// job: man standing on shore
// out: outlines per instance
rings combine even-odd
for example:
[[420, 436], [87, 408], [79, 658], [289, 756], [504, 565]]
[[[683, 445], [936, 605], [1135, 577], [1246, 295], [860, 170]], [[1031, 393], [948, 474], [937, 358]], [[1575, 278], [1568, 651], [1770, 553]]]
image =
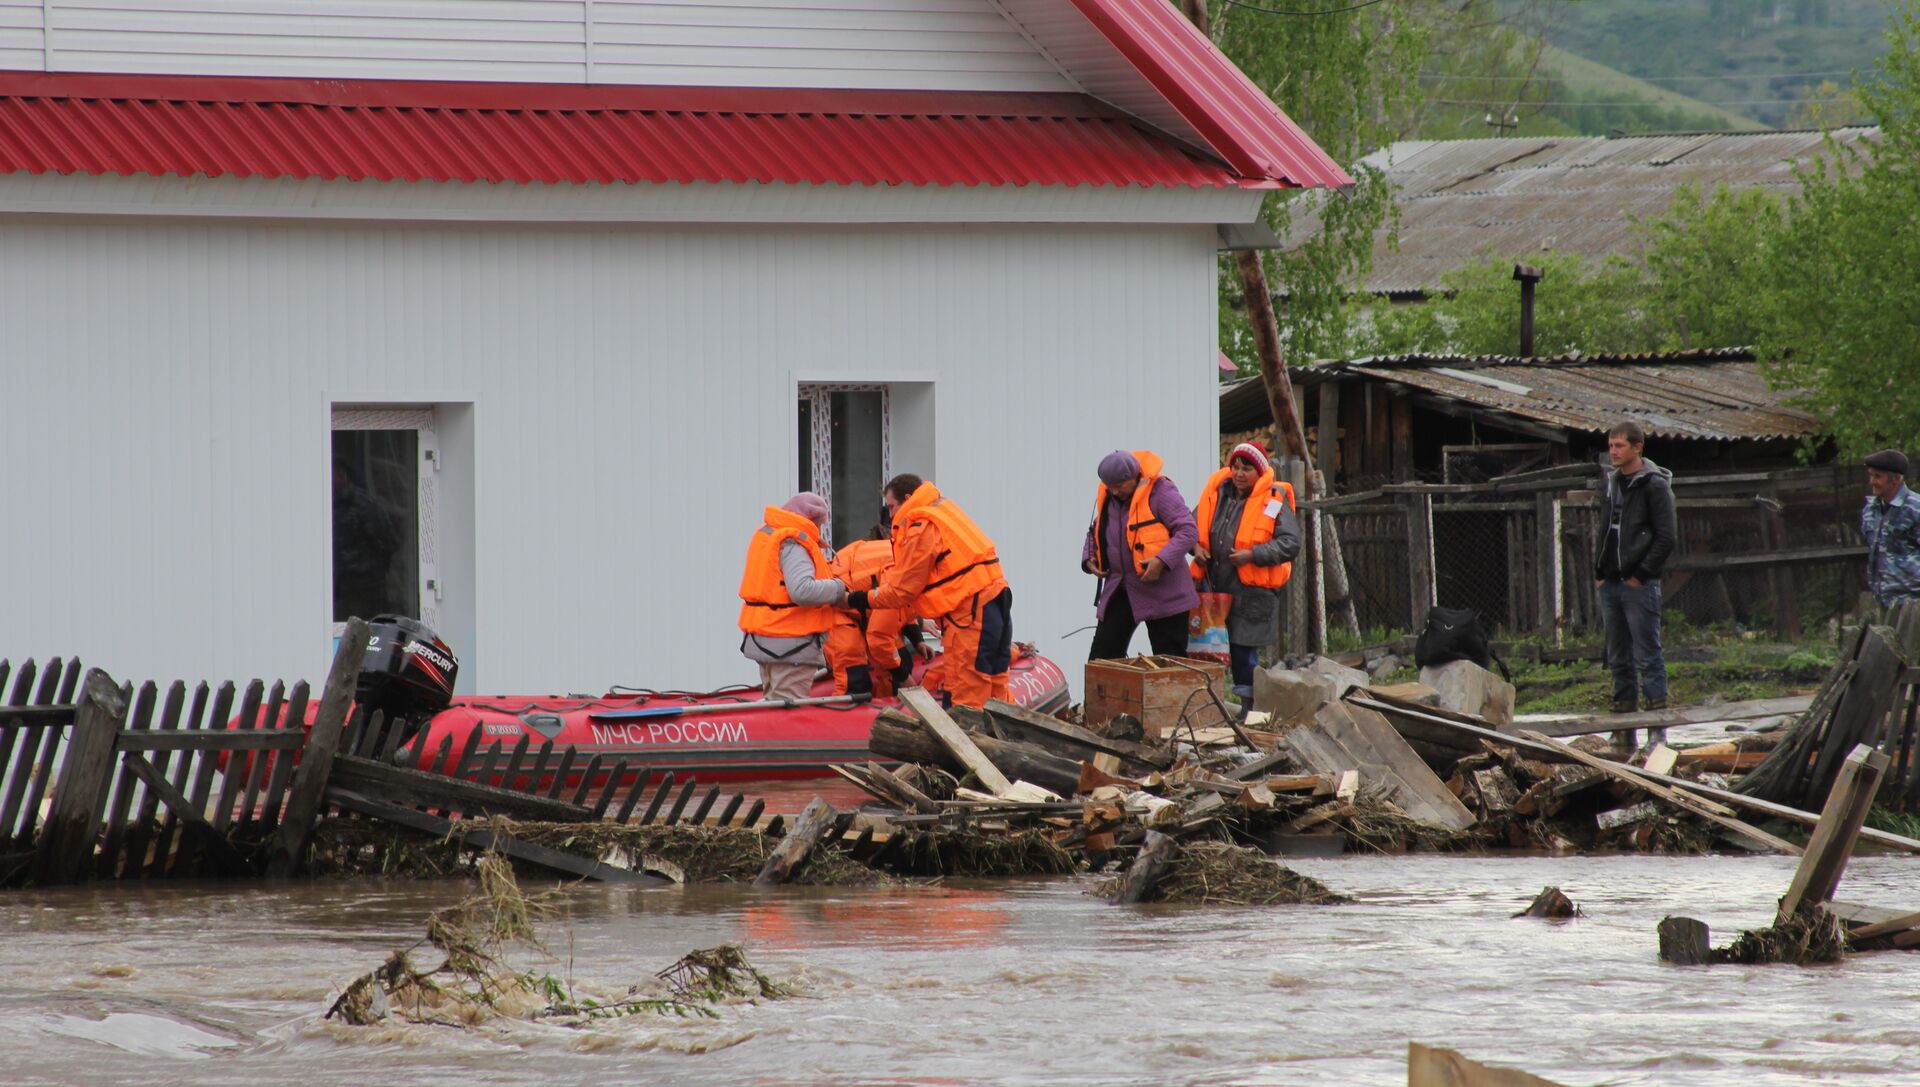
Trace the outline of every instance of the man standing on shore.
[[1890, 448], [1865, 457], [1870, 492], [1861, 515], [1862, 538], [1868, 547], [1866, 585], [1882, 607], [1920, 601], [1920, 499], [1903, 482], [1910, 468], [1907, 456]]
[[1627, 420], [1610, 429], [1607, 452], [1614, 469], [1605, 476], [1594, 571], [1604, 620], [1607, 662], [1613, 677], [1612, 712], [1665, 709], [1667, 702], [1667, 678], [1661, 643], [1661, 575], [1676, 542], [1676, 517], [1669, 472], [1642, 456], [1646, 434], [1638, 424]]

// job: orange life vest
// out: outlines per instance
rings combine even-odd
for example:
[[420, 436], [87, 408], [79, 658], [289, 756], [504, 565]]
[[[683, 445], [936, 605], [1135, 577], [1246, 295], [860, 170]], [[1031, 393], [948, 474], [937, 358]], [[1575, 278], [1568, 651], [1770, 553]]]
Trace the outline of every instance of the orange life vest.
[[955, 503], [943, 497], [932, 483], [924, 483], [897, 509], [893, 521], [893, 536], [900, 540], [908, 527], [931, 522], [939, 531], [943, 548], [936, 554], [926, 585], [912, 607], [913, 614], [939, 618], [955, 611], [962, 603], [1003, 577], [995, 545]]
[[[1144, 573], [1147, 560], [1157, 555], [1171, 539], [1171, 531], [1152, 511], [1150, 503], [1151, 490], [1162, 473], [1163, 462], [1160, 456], [1148, 450], [1134, 450], [1133, 455], [1141, 467], [1141, 477], [1129, 503], [1125, 535], [1136, 573]], [[1106, 554], [1105, 519], [1108, 507], [1109, 489], [1103, 481], [1097, 489], [1092, 531], [1095, 539], [1094, 572], [1105, 577], [1110, 568]]]
[[765, 510], [763, 526], [754, 533], [748, 551], [739, 592], [743, 602], [738, 624], [744, 633], [778, 637], [799, 637], [826, 631], [832, 626], [834, 609], [831, 605], [797, 605], [792, 600], [783, 577], [780, 561], [781, 544], [790, 539], [799, 541], [812, 560], [815, 578], [828, 579], [834, 576], [821, 548], [819, 528], [810, 518], [770, 505]]
[[[1275, 532], [1278, 510], [1268, 513], [1269, 502], [1283, 502], [1288, 512], [1296, 509], [1294, 492], [1290, 483], [1275, 480], [1269, 469], [1257, 478], [1246, 498], [1232, 543], [1232, 550], [1249, 549], [1271, 540]], [[1209, 478], [1195, 514], [1199, 532], [1199, 547], [1206, 549], [1214, 562], [1227, 561], [1224, 549], [1216, 549], [1209, 537], [1220, 488], [1231, 480], [1231, 468], [1221, 468]], [[1250, 563], [1237, 568], [1241, 584], [1278, 590], [1289, 581], [1292, 567], [1290, 561], [1274, 566], [1263, 566]], [[1195, 580], [1204, 580], [1205, 569], [1196, 562], [1190, 565]]]
[[835, 576], [844, 582], [850, 590], [870, 590], [878, 586], [881, 572], [891, 563], [893, 554], [890, 542], [885, 540], [861, 539], [848, 544], [837, 551], [832, 564]]

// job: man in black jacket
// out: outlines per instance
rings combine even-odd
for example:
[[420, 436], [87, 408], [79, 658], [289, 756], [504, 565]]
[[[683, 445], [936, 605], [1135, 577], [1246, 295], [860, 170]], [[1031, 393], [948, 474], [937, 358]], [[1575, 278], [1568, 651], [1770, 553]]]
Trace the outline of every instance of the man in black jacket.
[[1667, 678], [1660, 637], [1661, 577], [1676, 541], [1676, 518], [1669, 471], [1642, 457], [1645, 435], [1640, 425], [1627, 420], [1610, 429], [1607, 449], [1614, 469], [1605, 476], [1594, 572], [1605, 626], [1607, 663], [1614, 677], [1612, 711], [1625, 714], [1636, 710], [1636, 673], [1639, 706], [1651, 711], [1667, 707]]

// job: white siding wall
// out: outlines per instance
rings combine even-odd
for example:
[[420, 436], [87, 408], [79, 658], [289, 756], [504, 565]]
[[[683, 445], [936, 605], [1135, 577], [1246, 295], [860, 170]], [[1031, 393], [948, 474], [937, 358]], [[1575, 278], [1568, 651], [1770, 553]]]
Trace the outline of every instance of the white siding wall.
[[1059, 636], [1092, 621], [1090, 580], [1076, 569], [1097, 458], [1112, 447], [1157, 447], [1184, 488], [1197, 486], [1214, 458], [1214, 237], [1211, 227], [587, 228], [252, 225], [209, 221], [135, 224], [0, 219], [0, 377], [10, 411], [0, 439], [9, 503], [0, 656], [78, 653], [126, 678], [320, 676], [329, 599], [328, 404], [334, 400], [474, 401], [477, 642], [460, 646], [484, 691], [590, 691], [613, 683], [710, 684], [752, 676], [734, 648], [738, 562], [761, 505], [785, 498], [795, 478], [794, 384], [802, 379], [935, 379], [936, 479], [998, 539], [1016, 595], [1016, 632], [1077, 669], [1088, 635]]
[[[1070, 91], [1072, 85], [986, 0], [306, 0], [298, 5], [281, 0], [0, 0], [0, 67], [99, 72], [585, 83], [1015, 91]], [[42, 19], [52, 32], [42, 41]]]
[[44, 68], [42, 0], [0, 0], [0, 69], [38, 70]]

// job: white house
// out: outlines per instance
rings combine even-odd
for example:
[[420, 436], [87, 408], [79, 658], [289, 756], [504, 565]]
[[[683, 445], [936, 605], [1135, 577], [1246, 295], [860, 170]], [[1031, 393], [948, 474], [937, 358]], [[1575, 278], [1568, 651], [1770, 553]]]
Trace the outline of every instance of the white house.
[[549, 692], [748, 681], [735, 627], [740, 559], [762, 508], [806, 484], [829, 494], [842, 539], [873, 522], [882, 478], [906, 470], [934, 479], [996, 537], [1015, 595], [1015, 635], [1068, 663], [1085, 655], [1093, 587], [1077, 566], [1099, 456], [1113, 447], [1155, 447], [1183, 488], [1197, 488], [1216, 455], [1216, 252], [1275, 186], [1343, 185], [1347, 177], [1164, 0], [35, 0], [0, 0], [0, 466], [8, 525], [0, 535], [0, 656], [76, 653], [124, 678], [319, 677], [343, 613], [393, 607], [423, 615], [463, 656], [463, 690]]

